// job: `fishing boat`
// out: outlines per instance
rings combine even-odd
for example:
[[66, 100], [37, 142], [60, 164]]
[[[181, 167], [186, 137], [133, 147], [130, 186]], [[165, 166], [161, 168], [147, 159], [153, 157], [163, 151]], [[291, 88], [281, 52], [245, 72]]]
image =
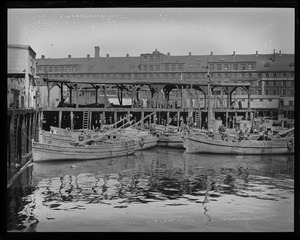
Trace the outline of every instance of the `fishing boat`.
[[215, 135], [213, 133], [205, 135], [203, 134], [187, 133], [184, 140], [184, 146], [187, 153], [204, 153], [227, 154], [251, 155], [260, 154], [262, 155], [267, 154], [294, 154], [294, 137], [290, 137], [263, 139], [265, 138], [252, 140], [246, 139], [241, 139], [237, 140], [233, 139], [229, 140], [225, 138], [215, 138]]
[[251, 135], [245, 136], [243, 131], [241, 130], [238, 135], [231, 137], [227, 134], [223, 132], [216, 132], [216, 122], [212, 114], [211, 93], [209, 71], [207, 75], [208, 77], [208, 129], [207, 133], [201, 132], [190, 131], [185, 134], [183, 143], [186, 153], [202, 153], [225, 154], [252, 155], [259, 154], [259, 155], [272, 154], [294, 154], [294, 136], [292, 135], [282, 136], [284, 135], [273, 135], [269, 136], [265, 133], [256, 135]]
[[126, 120], [125, 124], [121, 126], [121, 128], [131, 122], [126, 121], [133, 115], [129, 114], [124, 118], [114, 124], [111, 125], [109, 129], [105, 130], [96, 129], [92, 130], [86, 129], [80, 129], [74, 130], [61, 128], [53, 126], [50, 126], [50, 131], [47, 131], [43, 130], [39, 133], [40, 137], [39, 142], [41, 143], [62, 144], [69, 144], [71, 143], [84, 141], [92, 139], [96, 139], [102, 136], [106, 135], [110, 133], [117, 132], [120, 128], [116, 129], [115, 127], [120, 123]]
[[183, 132], [180, 131], [180, 128], [175, 127], [170, 125], [166, 126], [161, 125], [157, 125], [153, 124], [152, 126], [151, 124], [152, 130], [152, 131], [156, 133], [159, 138], [157, 145], [158, 146], [163, 147], [176, 148], [183, 149]]
[[156, 134], [152, 134], [149, 129], [145, 129], [145, 128], [142, 124], [146, 119], [151, 117], [154, 113], [154, 112], [139, 120], [141, 121], [136, 122], [132, 125], [128, 127], [124, 128], [122, 128], [120, 132], [122, 136], [134, 139], [136, 143], [136, 151], [141, 150], [148, 149], [157, 145], [159, 138]]
[[71, 160], [84, 160], [99, 159], [115, 157], [128, 155], [134, 153], [136, 144], [134, 139], [122, 137], [119, 133], [111, 133], [97, 139], [93, 139], [81, 142], [76, 142], [68, 144], [61, 144], [41, 143], [32, 141], [32, 153], [33, 161], [37, 162], [42, 161], [48, 161]]
[[159, 138], [155, 135], [151, 134], [150, 132], [136, 129], [132, 127], [128, 127], [121, 131], [121, 135], [135, 140], [136, 144], [136, 150], [142, 150], [151, 148], [157, 145]]

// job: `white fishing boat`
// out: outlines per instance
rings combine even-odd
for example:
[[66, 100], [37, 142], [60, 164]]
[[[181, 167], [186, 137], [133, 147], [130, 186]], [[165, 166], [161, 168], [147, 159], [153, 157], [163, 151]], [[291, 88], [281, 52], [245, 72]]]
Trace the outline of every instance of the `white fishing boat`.
[[140, 130], [130, 127], [126, 128], [120, 132], [122, 136], [130, 138], [135, 140], [136, 144], [136, 150], [140, 150], [152, 148], [152, 147], [156, 146], [159, 139], [157, 136], [152, 134], [148, 131]]
[[207, 133], [201, 132], [190, 131], [185, 134], [184, 141], [183, 145], [186, 150], [186, 153], [202, 153], [225, 154], [252, 155], [258, 154], [260, 155], [264, 155], [268, 154], [272, 155], [281, 154], [294, 154], [294, 136], [289, 136], [283, 137], [283, 135], [273, 135], [269, 136], [264, 134], [258, 135], [249, 135], [245, 136], [243, 131], [241, 130], [238, 135], [234, 136], [229, 136], [229, 134], [218, 132], [216, 132], [215, 124], [215, 120], [212, 113], [212, 107], [210, 99], [211, 97], [210, 81], [209, 72], [208, 73], [208, 129]]
[[130, 138], [123, 137], [119, 134], [112, 133], [98, 139], [93, 139], [81, 142], [76, 142], [68, 144], [57, 144], [41, 143], [32, 141], [32, 153], [33, 161], [48, 161], [52, 160], [56, 161], [63, 160], [82, 160], [99, 159], [122, 156], [133, 154], [136, 150], [136, 143], [134, 139]]
[[156, 133], [159, 138], [157, 145], [157, 146], [164, 147], [177, 148], [181, 149], [184, 148], [183, 145], [183, 132], [180, 131], [178, 127], [173, 126], [169, 125], [168, 126], [158, 125], [153, 124], [152, 126], [151, 124], [152, 130], [152, 131]]
[[265, 139], [259, 140], [240, 139], [238, 140], [233, 139], [229, 140], [225, 138], [224, 139], [216, 138], [214, 134], [210, 134], [205, 135], [203, 134], [187, 133], [184, 140], [184, 146], [187, 153], [203, 153], [226, 154], [254, 155], [257, 154], [294, 154], [294, 137], [274, 138], [266, 140]]

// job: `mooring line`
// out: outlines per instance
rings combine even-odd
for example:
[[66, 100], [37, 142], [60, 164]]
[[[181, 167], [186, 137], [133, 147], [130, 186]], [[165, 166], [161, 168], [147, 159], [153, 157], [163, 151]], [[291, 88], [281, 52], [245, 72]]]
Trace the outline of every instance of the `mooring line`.
[[[32, 158], [25, 164], [24, 164], [22, 168], [9, 180], [7, 184], [7, 188], [9, 188], [17, 177], [26, 169], [29, 164], [30, 163], [32, 162]], [[29, 155], [31, 152], [28, 154]]]

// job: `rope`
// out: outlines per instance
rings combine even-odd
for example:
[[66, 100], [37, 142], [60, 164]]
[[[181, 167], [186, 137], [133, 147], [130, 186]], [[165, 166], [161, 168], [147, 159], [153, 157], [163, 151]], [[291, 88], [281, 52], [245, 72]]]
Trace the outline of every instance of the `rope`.
[[[17, 121], [17, 125], [20, 126], [21, 130], [23, 133], [27, 138], [29, 140], [32, 142], [33, 140], [28, 137], [28, 136], [24, 131], [22, 127], [19, 122], [20, 121]], [[13, 111], [15, 115], [17, 115], [14, 109], [12, 108], [11, 108]]]

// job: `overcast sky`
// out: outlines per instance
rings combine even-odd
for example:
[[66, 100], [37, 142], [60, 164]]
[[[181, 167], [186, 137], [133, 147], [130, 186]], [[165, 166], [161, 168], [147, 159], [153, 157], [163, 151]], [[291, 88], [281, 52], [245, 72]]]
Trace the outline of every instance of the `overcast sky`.
[[94, 57], [94, 46], [100, 46], [100, 57], [109, 54], [113, 57], [124, 56], [128, 53], [131, 56], [138, 56], [142, 53], [150, 53], [156, 49], [163, 53], [170, 52], [171, 55], [186, 55], [190, 52], [196, 55], [203, 55], [210, 54], [211, 50], [215, 54], [230, 54], [234, 51], [238, 54], [251, 54], [256, 52], [263, 53], [272, 53], [274, 49], [283, 53], [294, 53], [294, 8], [161, 8], [84, 8], [70, 9], [66, 8], [56, 9], [35, 9], [8, 9], [8, 44], [30, 45], [37, 54], [37, 59], [42, 55], [52, 58], [58, 58], [67, 57], [69, 53], [74, 57], [84, 57], [88, 54]]

